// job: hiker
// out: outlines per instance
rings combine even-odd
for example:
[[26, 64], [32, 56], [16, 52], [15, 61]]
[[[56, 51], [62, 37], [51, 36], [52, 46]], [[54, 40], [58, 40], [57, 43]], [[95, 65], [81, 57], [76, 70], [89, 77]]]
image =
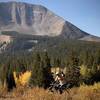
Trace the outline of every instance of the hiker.
[[55, 81], [56, 85], [55, 83], [56, 86], [59, 90], [60, 94], [62, 94], [65, 87], [66, 87], [65, 75], [62, 71], [61, 73], [56, 73]]
[[66, 85], [65, 76], [63, 72], [59, 73], [56, 74], [55, 82], [59, 83], [60, 86], [63, 86], [65, 83]]

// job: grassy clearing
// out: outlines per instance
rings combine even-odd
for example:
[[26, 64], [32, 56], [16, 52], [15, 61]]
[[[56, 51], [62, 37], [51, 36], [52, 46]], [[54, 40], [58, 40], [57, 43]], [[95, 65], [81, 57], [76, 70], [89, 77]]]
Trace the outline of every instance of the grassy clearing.
[[66, 91], [64, 93], [60, 95], [59, 93], [52, 93], [47, 90], [45, 90], [42, 88], [40, 88], [36, 87], [31, 89], [23, 87], [19, 87], [15, 89], [11, 92], [8, 93], [5, 88], [4, 91], [2, 88], [2, 92], [0, 89], [0, 100], [4, 100], [2, 99], [7, 100], [100, 100], [100, 83], [96, 83], [92, 86], [82, 85], [81, 86], [77, 88], [73, 88], [68, 91], [70, 91], [69, 95]]

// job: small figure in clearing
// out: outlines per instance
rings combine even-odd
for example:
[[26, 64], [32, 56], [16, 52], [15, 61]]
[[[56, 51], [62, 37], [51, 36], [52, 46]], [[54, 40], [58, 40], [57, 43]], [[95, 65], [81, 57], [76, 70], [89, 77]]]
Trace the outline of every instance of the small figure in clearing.
[[66, 84], [65, 77], [65, 75], [62, 71], [61, 73], [57, 73], [56, 76], [55, 81], [57, 84], [58, 82], [60, 86], [64, 86], [62, 85]]

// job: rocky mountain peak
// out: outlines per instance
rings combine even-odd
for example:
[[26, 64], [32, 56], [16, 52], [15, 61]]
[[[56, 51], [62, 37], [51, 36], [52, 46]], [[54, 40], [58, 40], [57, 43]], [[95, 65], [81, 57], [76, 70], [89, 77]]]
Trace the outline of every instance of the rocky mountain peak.
[[55, 36], [60, 34], [65, 21], [61, 18], [56, 15], [44, 7], [40, 5], [34, 5], [25, 3], [9, 2], [7, 3], [0, 3], [0, 30], [2, 31], [6, 30], [4, 31], [16, 31], [20, 33], [29, 34], [38, 35], [42, 35]]
[[[88, 36], [90, 38], [90, 34], [87, 33], [81, 30], [69, 22], [67, 21], [55, 14], [51, 11], [47, 9], [47, 8], [40, 5], [29, 4], [20, 2], [7, 2], [3, 3], [0, 3], [0, 31], [15, 31], [21, 34], [33, 35], [46, 36], [60, 36], [64, 38], [71, 39], [78, 39], [83, 40], [85, 39], [83, 38]], [[94, 37], [92, 36], [91, 36], [92, 39]]]

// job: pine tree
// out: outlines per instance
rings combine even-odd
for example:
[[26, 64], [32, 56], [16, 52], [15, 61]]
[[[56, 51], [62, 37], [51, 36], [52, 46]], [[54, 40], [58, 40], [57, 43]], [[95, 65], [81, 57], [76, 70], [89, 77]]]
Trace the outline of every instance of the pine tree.
[[50, 57], [49, 59], [48, 55], [46, 51], [43, 59], [44, 63], [44, 67], [43, 72], [44, 70], [43, 74], [44, 72], [44, 84], [45, 82], [44, 88], [45, 88], [49, 87], [51, 82], [52, 82], [53, 78], [51, 74], [51, 70]]
[[31, 83], [35, 86], [37, 86], [42, 87], [44, 84], [44, 77], [43, 73], [44, 75], [43, 70], [43, 61], [42, 63], [41, 58], [38, 52], [36, 55], [36, 56], [33, 69], [32, 70], [32, 74]]
[[6, 79], [7, 87], [8, 91], [11, 91], [15, 86], [16, 88], [16, 86], [13, 74], [13, 66], [11, 65], [11, 61], [9, 61], [7, 65], [7, 69], [8, 67], [6, 74]]
[[58, 58], [54, 58], [53, 67], [61, 67], [61, 60]]
[[75, 52], [72, 51], [69, 55], [69, 66], [67, 68], [66, 76], [66, 80], [70, 81], [71, 82], [75, 85], [78, 85], [79, 83], [80, 78], [80, 74], [79, 61], [78, 57], [77, 57]]

